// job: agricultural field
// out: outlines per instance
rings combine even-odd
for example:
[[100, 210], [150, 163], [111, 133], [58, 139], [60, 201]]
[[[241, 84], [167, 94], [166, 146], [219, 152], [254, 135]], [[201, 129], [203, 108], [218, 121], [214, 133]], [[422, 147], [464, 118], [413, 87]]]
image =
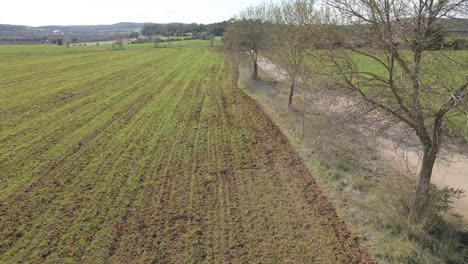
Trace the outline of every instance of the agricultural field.
[[362, 250], [321, 192], [300, 158], [277, 127], [256, 103], [236, 87], [237, 75], [229, 57], [213, 48], [177, 48], [103, 51], [1, 53], [0, 61], [0, 263], [126, 263], [130, 262], [179, 263], [265, 262], [270, 263], [355, 263], [368, 260], [366, 251]]
[[[95, 43], [89, 43], [86, 46], [72, 45], [68, 48], [66, 46], [48, 45], [0, 45], [0, 54], [13, 53], [44, 53], [57, 52], [61, 53], [66, 52], [74, 52], [106, 50], [112, 50], [112, 44], [99, 45], [95, 45]], [[203, 40], [196, 39], [192, 40], [174, 41], [171, 43], [171, 47], [210, 47], [211, 45], [210, 40]], [[145, 49], [154, 48], [154, 43], [145, 43], [141, 44], [124, 44], [124, 49]], [[213, 46], [219, 46], [223, 43], [220, 38], [216, 38]], [[168, 47], [169, 44], [167, 42], [163, 42], [159, 44], [159, 48], [163, 48]]]

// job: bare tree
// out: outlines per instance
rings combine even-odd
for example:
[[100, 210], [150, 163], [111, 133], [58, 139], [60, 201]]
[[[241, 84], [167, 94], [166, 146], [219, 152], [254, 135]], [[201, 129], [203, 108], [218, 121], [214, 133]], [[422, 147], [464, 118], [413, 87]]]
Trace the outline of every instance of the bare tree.
[[210, 34], [209, 37], [209, 39], [211, 47], [215, 46], [214, 45], [215, 39], [214, 35]]
[[124, 48], [123, 45], [124, 39], [123, 41], [123, 36], [119, 35], [118, 35], [114, 37], [114, 41], [112, 45], [113, 50], [120, 50]]
[[271, 48], [271, 55], [277, 65], [283, 69], [288, 76], [290, 84], [290, 90], [288, 100], [288, 106], [291, 107], [292, 105], [295, 87], [299, 76], [302, 72], [302, 68], [307, 66], [306, 59], [310, 57], [315, 49], [319, 33], [319, 24], [317, 20], [317, 15], [314, 5], [316, 0], [284, 0], [284, 1], [271, 7], [269, 13], [273, 24], [272, 28], [274, 39], [274, 44]]
[[268, 35], [267, 33], [266, 16], [267, 7], [265, 3], [258, 6], [252, 6], [243, 11], [240, 15], [240, 18], [231, 22], [228, 26], [225, 35], [225, 41], [228, 47], [243, 55], [247, 55], [253, 64], [253, 78], [257, 80], [258, 74], [258, 62], [259, 52], [266, 49], [269, 44], [267, 39]]
[[[339, 10], [349, 21], [341, 26], [351, 32], [348, 43], [350, 50], [332, 51], [332, 57], [340, 78], [339, 82], [342, 86], [355, 92], [370, 105], [387, 113], [393, 118], [403, 123], [415, 133], [422, 147], [422, 160], [415, 197], [409, 212], [410, 221], [418, 222], [426, 208], [430, 189], [430, 184], [433, 168], [447, 133], [457, 131], [459, 136], [467, 136], [466, 120], [468, 107], [468, 65], [454, 53], [441, 51], [432, 51], [444, 30], [444, 19], [453, 16], [459, 16], [467, 11], [467, 0], [324, 0], [327, 4]], [[464, 118], [465, 124], [460, 123]]]
[[68, 35], [63, 35], [63, 44], [65, 44], [67, 48], [69, 48], [71, 43], [71, 37]]
[[154, 47], [157, 48], [158, 48], [161, 41], [160, 37], [156, 36], [154, 39]]
[[168, 36], [166, 40], [168, 43], [168, 47], [171, 47], [172, 43], [172, 38], [170, 35], [169, 38]]

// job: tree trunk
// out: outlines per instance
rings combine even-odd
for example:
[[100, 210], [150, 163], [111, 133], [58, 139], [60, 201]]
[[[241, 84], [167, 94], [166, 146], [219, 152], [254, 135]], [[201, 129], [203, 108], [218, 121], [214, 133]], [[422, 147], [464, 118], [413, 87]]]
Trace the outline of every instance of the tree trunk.
[[288, 107], [291, 108], [292, 106], [293, 97], [294, 93], [295, 85], [295, 81], [294, 79], [291, 83], [289, 96], [288, 103]]
[[257, 80], [258, 74], [258, 64], [256, 56], [253, 63], [254, 69], [253, 77], [256, 81]]
[[416, 192], [412, 206], [410, 209], [410, 213], [409, 215], [410, 221], [414, 223], [418, 222], [425, 211], [429, 194], [430, 187], [430, 183], [433, 169], [437, 156], [437, 152], [433, 146], [429, 147], [425, 147], [425, 150], [423, 156]]

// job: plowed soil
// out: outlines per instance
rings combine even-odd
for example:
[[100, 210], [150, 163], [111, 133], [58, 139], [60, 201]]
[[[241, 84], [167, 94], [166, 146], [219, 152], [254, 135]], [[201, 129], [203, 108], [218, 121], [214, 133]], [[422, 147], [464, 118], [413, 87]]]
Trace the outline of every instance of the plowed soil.
[[262, 109], [236, 86], [237, 76], [228, 56], [203, 48], [160, 49], [41, 54], [1, 54], [0, 60], [0, 262], [11, 263], [39, 262], [56, 263], [72, 262], [91, 263], [308, 263], [358, 263], [370, 261], [322, 193], [300, 158], [277, 127], [264, 113]]

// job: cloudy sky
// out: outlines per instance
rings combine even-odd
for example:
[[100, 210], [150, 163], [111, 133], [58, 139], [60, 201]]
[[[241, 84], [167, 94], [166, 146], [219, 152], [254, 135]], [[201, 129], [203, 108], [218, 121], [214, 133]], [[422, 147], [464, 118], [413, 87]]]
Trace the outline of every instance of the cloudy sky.
[[226, 20], [239, 13], [241, 10], [250, 5], [262, 2], [262, 0], [198, 0], [194, 1], [184, 0], [77, 0], [73, 1], [55, 0], [8, 0], [2, 2], [0, 9], [0, 24], [11, 24], [36, 26], [47, 25], [70, 25], [111, 24], [119, 22], [157, 22], [161, 23], [176, 22], [191, 23], [189, 22], [206, 23], [217, 22]]

